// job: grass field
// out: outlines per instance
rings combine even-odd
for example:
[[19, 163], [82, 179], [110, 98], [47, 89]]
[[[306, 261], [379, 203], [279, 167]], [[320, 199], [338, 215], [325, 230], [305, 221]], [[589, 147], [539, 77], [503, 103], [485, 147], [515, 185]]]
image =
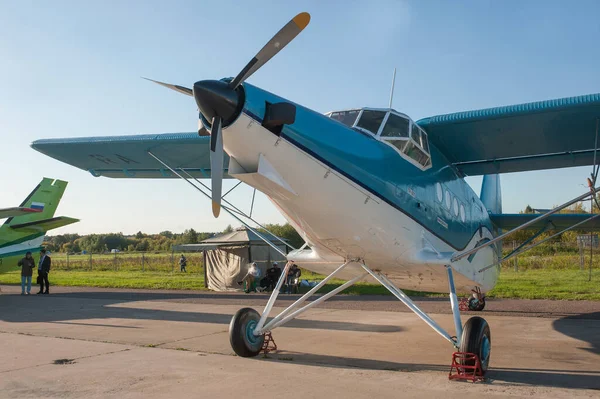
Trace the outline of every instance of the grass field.
[[[572, 270], [545, 270], [537, 269], [515, 272], [511, 269], [503, 269], [499, 282], [495, 289], [488, 294], [489, 297], [535, 299], [600, 300], [600, 268], [593, 272], [591, 283], [588, 280], [588, 271]], [[51, 284], [62, 286], [86, 286], [114, 288], [180, 289], [185, 290], [205, 290], [203, 273], [116, 271], [69, 271], [60, 270], [52, 272], [50, 276]], [[343, 294], [366, 295], [388, 295], [387, 290], [380, 285], [361, 283], [345, 290]], [[6, 273], [0, 274], [0, 284], [20, 284], [20, 271], [13, 271]], [[334, 279], [323, 288], [323, 292], [327, 292], [339, 286], [342, 282]], [[310, 280], [320, 280], [323, 276], [305, 273], [304, 277]], [[421, 293], [406, 291], [410, 295], [437, 296], [446, 294]]]
[[[61, 254], [54, 254], [52, 271], [50, 276], [51, 284], [62, 286], [87, 286], [111, 288], [130, 288], [204, 290], [204, 273], [201, 254], [186, 254], [188, 260], [187, 273], [179, 273], [177, 264], [178, 256], [169, 254], [139, 254], [121, 253], [102, 255], [76, 255], [67, 257]], [[589, 280], [589, 256], [585, 258], [586, 270], [579, 269], [579, 254], [557, 254], [544, 256], [521, 256], [518, 260], [518, 273], [514, 270], [512, 262], [503, 267], [498, 284], [488, 295], [489, 297], [535, 299], [600, 300], [600, 254], [594, 257], [594, 265], [591, 283]], [[360, 283], [343, 291], [344, 294], [365, 295], [390, 295], [385, 288], [375, 284]], [[20, 284], [20, 271], [14, 269], [10, 270], [5, 267], [0, 273], [0, 284]], [[312, 281], [322, 280], [324, 276], [305, 271], [302, 278]], [[334, 279], [323, 288], [322, 292], [330, 291], [341, 285], [342, 281]], [[446, 294], [419, 293], [407, 291], [408, 295], [437, 296]]]

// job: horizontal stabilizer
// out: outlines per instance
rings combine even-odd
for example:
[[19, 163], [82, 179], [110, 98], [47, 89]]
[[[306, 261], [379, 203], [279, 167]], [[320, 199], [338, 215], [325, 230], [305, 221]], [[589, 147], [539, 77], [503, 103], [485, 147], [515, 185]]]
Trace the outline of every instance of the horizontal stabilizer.
[[15, 224], [10, 226], [11, 229], [21, 231], [44, 232], [78, 222], [80, 220], [75, 218], [65, 217], [55, 217], [53, 218], [33, 221], [20, 224]]
[[[173, 133], [142, 135], [52, 139], [43, 139], [35, 141], [31, 144], [32, 148], [46, 155], [68, 164], [89, 172], [95, 176], [103, 176], [113, 178], [178, 178], [175, 174], [148, 153], [153, 154], [179, 173], [183, 170], [196, 178], [210, 178], [210, 137], [206, 136], [200, 137], [196, 131], [189, 133]], [[225, 171], [230, 159], [225, 153], [224, 160], [224, 167]], [[231, 178], [225, 173], [224, 178]]]
[[[550, 228], [554, 230], [561, 230], [572, 226], [594, 216], [589, 214], [556, 214], [539, 221], [527, 227], [526, 230], [537, 230], [541, 229], [547, 225], [547, 223], [551, 223]], [[503, 230], [510, 230], [543, 215], [535, 213], [533, 214], [490, 214], [491, 221], [499, 228]], [[577, 230], [600, 230], [600, 216], [588, 222], [583, 223], [575, 229]]]
[[11, 208], [8, 208], [0, 209], [0, 219], [12, 217], [20, 216], [32, 213], [36, 213], [42, 212], [42, 209], [38, 209], [22, 207], [15, 207]]

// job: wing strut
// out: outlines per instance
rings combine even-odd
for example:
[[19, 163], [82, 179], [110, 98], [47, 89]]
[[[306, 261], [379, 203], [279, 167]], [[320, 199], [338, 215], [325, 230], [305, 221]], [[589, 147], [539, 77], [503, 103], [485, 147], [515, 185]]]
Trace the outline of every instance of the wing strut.
[[[221, 198], [223, 202], [230, 206], [222, 206], [222, 208], [231, 216], [238, 221], [255, 234], [268, 245], [283, 256], [287, 258], [287, 255], [271, 241], [266, 238], [254, 228], [244, 221], [238, 216], [243, 216], [255, 223], [266, 231], [272, 236], [294, 250], [297, 249], [283, 241], [259, 223], [241, 211], [236, 207], [227, 201]], [[170, 166], [150, 151], [147, 153], [177, 176], [185, 181], [212, 201], [211, 190], [205, 185], [195, 178], [188, 174], [189, 177], [198, 183], [203, 187], [209, 191], [207, 193], [187, 178], [183, 176]], [[184, 170], [183, 173], [187, 174]]]
[[[550, 211], [515, 228], [505, 233], [498, 236], [482, 245], [460, 253], [455, 254], [451, 259], [451, 262], [456, 262], [470, 255], [475, 253], [484, 248], [488, 247], [505, 238], [513, 233], [521, 230], [539, 221], [544, 220], [555, 213], [591, 196], [595, 197], [595, 195], [600, 189], [600, 187], [595, 188], [591, 187], [589, 192], [581, 195], [572, 200], [567, 202], [560, 206], [555, 208]], [[576, 225], [569, 228], [570, 229], [584, 222], [587, 222], [599, 215], [598, 214], [584, 220]]]
[[[560, 231], [540, 241], [521, 250], [516, 249], [500, 261], [488, 266], [483, 268], [478, 271], [480, 273], [493, 267], [500, 263], [512, 258], [537, 246], [553, 238], [577, 227], [583, 224], [600, 217], [600, 213], [592, 216], [586, 219]], [[544, 231], [540, 231], [531, 239], [522, 244], [519, 248], [521, 248], [528, 242], [529, 242]]]
[[[223, 199], [224, 195], [221, 200], [232, 208], [228, 208], [239, 215], [248, 219], [264, 230], [268, 233], [274, 238], [286, 246], [293, 250], [297, 249], [291, 245], [287, 243], [267, 229], [267, 228], [251, 217], [252, 213], [252, 207], [249, 216], [234, 205], [228, 201]], [[211, 189], [183, 169], [178, 169], [196, 182], [201, 185], [211, 193]], [[242, 183], [241, 181], [228, 192], [230, 192], [240, 184]], [[254, 199], [252, 203], [254, 203]]]

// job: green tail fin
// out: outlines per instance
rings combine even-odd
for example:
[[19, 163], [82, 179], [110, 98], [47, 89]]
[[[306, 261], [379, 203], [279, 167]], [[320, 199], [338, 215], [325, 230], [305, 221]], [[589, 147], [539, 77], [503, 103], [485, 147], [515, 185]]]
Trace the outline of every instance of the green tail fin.
[[26, 223], [52, 218], [54, 215], [68, 183], [64, 181], [47, 178], [43, 179], [19, 206], [24, 207], [38, 209], [42, 209], [42, 211], [15, 217], [8, 218], [0, 228], [0, 246], [12, 242], [30, 238], [32, 234], [30, 231], [21, 231], [10, 228], [13, 225], [20, 225]]

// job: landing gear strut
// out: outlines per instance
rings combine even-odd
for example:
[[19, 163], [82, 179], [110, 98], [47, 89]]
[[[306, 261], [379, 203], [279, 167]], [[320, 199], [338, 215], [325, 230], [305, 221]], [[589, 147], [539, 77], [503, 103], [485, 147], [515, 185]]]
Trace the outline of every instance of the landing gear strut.
[[[343, 264], [308, 292], [274, 318], [267, 322], [270, 313], [291, 263], [287, 263], [278, 282], [269, 299], [262, 315], [249, 308], [245, 308], [238, 311], [231, 321], [229, 330], [231, 346], [237, 355], [244, 357], [251, 357], [259, 354], [265, 341], [265, 334], [269, 333], [274, 329], [288, 322], [304, 312], [370, 275], [387, 289], [441, 336], [452, 344], [458, 351], [455, 355], [468, 355], [459, 358], [459, 364], [463, 366], [458, 368], [459, 378], [470, 365], [472, 369], [477, 369], [478, 378], [482, 378], [488, 368], [491, 349], [491, 338], [489, 325], [483, 318], [479, 317], [470, 318], [463, 327], [460, 317], [459, 303], [456, 294], [451, 266], [446, 266], [448, 276], [450, 299], [456, 332], [456, 336], [452, 336], [440, 326], [428, 315], [419, 308], [406, 294], [396, 287], [392, 283], [385, 275], [380, 272], [371, 270], [361, 260], [353, 259]], [[334, 290], [303, 306], [300, 306], [340, 271], [350, 264], [358, 265], [364, 269], [365, 273], [357, 276]]]

